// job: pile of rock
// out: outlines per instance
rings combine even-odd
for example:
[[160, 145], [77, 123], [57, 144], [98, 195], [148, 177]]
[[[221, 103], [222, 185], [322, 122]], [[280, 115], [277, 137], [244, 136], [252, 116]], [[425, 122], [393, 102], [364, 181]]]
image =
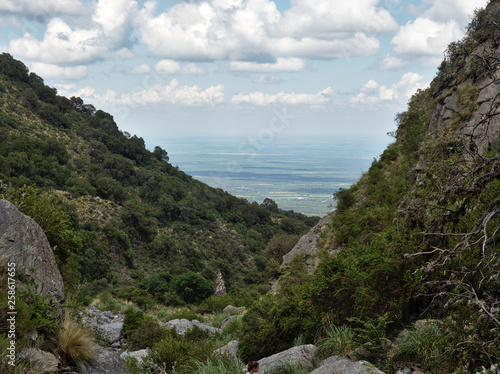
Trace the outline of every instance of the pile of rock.
[[122, 334], [124, 315], [120, 314], [115, 315], [110, 311], [101, 311], [91, 305], [86, 311], [81, 313], [81, 318], [82, 324], [86, 326], [96, 333], [99, 338], [110, 345], [113, 348], [117, 350], [121, 348], [125, 343]]

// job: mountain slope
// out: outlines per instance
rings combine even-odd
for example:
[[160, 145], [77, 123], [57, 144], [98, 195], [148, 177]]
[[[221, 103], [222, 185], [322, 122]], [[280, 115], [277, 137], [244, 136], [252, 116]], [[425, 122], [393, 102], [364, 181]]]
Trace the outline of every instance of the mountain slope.
[[45, 85], [43, 79], [27, 69], [25, 65], [8, 54], [1, 54], [0, 59], [0, 167], [1, 193], [38, 221], [47, 232], [67, 284], [76, 287], [79, 282], [105, 279], [112, 283], [133, 284], [132, 278], [140, 279], [161, 271], [177, 275], [192, 271], [211, 281], [221, 272], [228, 288], [253, 286], [264, 292], [268, 289], [265, 269], [272, 257], [264, 248], [274, 235], [294, 236], [307, 230], [318, 219], [278, 209], [274, 202], [267, 201], [261, 205], [237, 198], [219, 189], [214, 189], [194, 179], [169, 163], [167, 152], [158, 146], [152, 152], [146, 149], [143, 139], [120, 131], [112, 116], [75, 97], [69, 99], [58, 95], [56, 90]]
[[[406, 112], [397, 115], [396, 139], [354, 186], [336, 193], [337, 210], [318, 242], [321, 261], [313, 275], [309, 275], [302, 258], [296, 258], [280, 278], [281, 293], [254, 308], [246, 318], [246, 335], [241, 345], [245, 357], [259, 357], [291, 345], [298, 336], [312, 343], [321, 329], [344, 325], [357, 330], [360, 344], [371, 342], [368, 354], [370, 360], [386, 370], [393, 370], [400, 360], [414, 360], [430, 371], [451, 372], [464, 369], [471, 371], [496, 364], [500, 361], [500, 262], [498, 246], [500, 242], [500, 58], [500, 1], [492, 1], [485, 9], [477, 12], [463, 40], [450, 45], [436, 77], [428, 89], [417, 92], [410, 101]], [[435, 336], [426, 338], [433, 343], [432, 349], [413, 342], [412, 350], [394, 355], [385, 340], [404, 326], [423, 318], [435, 318], [444, 322]], [[268, 332], [281, 330], [279, 338]]]

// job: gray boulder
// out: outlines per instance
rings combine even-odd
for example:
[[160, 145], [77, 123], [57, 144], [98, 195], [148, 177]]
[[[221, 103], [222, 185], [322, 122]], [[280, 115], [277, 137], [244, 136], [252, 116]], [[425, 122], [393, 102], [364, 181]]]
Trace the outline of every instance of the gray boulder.
[[94, 359], [90, 365], [86, 366], [80, 364], [79, 371], [82, 374], [131, 374], [125, 362], [116, 351], [111, 348], [104, 348], [96, 345], [96, 354]]
[[122, 359], [126, 359], [128, 357], [135, 358], [139, 364], [140, 363], [144, 360], [142, 359], [146, 358], [149, 354], [151, 352], [147, 349], [143, 349], [141, 350], [136, 351], [128, 352], [130, 351], [125, 351], [120, 354], [120, 356]]
[[186, 319], [176, 319], [163, 323], [159, 324], [162, 326], [170, 329], [175, 328], [177, 334], [183, 335], [189, 330], [196, 326], [205, 331], [207, 331], [211, 334], [222, 333], [222, 329], [206, 325], [196, 320], [190, 321]]
[[[52, 249], [41, 227], [31, 218], [23, 214], [11, 203], [5, 200], [0, 199], [0, 263], [15, 263], [15, 267], [16, 271], [24, 273], [32, 277], [38, 288], [36, 292], [43, 295], [50, 295], [57, 306], [63, 305], [65, 300], [64, 293], [63, 279], [57, 266]], [[62, 320], [64, 313], [61, 311], [58, 316]], [[18, 279], [18, 286], [22, 286]]]
[[378, 374], [385, 374], [370, 363], [365, 361], [358, 361], [354, 362], [348, 359], [338, 356], [333, 356], [321, 362], [320, 367], [312, 371], [310, 374]]
[[233, 340], [224, 346], [219, 348], [214, 351], [215, 354], [226, 355], [230, 356], [237, 360], [238, 359], [237, 355], [238, 351], [238, 342], [237, 340]]
[[42, 351], [36, 348], [24, 348], [20, 353], [18, 357], [22, 360], [28, 362], [33, 369], [35, 374], [53, 374], [59, 372], [58, 368], [60, 363], [58, 359], [52, 354], [48, 352]]
[[314, 353], [316, 349], [315, 345], [310, 344], [306, 345], [303, 345], [291, 348], [287, 350], [265, 358], [259, 360], [259, 373], [264, 373], [268, 370], [284, 365], [290, 364], [291, 365], [297, 365], [301, 367], [309, 368], [313, 366], [312, 362]]
[[99, 331], [100, 329], [102, 339], [110, 344], [116, 343], [117, 342], [121, 339], [123, 324], [123, 322], [115, 322], [111, 323], [106, 323], [98, 326]]

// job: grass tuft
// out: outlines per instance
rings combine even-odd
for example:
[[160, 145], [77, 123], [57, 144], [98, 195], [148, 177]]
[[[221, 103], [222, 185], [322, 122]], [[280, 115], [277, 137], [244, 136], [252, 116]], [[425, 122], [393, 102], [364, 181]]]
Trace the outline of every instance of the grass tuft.
[[88, 363], [93, 359], [95, 351], [95, 344], [90, 334], [70, 318], [69, 313], [66, 313], [65, 319], [58, 333], [58, 348], [65, 363]]

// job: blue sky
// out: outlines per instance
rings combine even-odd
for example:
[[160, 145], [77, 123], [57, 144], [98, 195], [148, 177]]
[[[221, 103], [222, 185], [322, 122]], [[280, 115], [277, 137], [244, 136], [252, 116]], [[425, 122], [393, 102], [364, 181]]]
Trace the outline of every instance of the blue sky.
[[417, 89], [426, 87], [435, 75], [447, 44], [461, 37], [475, 9], [486, 5], [487, 0], [294, 0], [286, 1], [258, 0], [170, 0], [152, 1], [130, 0], [4, 0], [0, 3], [0, 47], [24, 63], [64, 96], [80, 96], [84, 101], [113, 114], [121, 129], [148, 138], [183, 135], [224, 134], [255, 134], [259, 136], [279, 132], [290, 134], [355, 135], [360, 133], [381, 136], [394, 129], [393, 115], [405, 109], [408, 100]]

